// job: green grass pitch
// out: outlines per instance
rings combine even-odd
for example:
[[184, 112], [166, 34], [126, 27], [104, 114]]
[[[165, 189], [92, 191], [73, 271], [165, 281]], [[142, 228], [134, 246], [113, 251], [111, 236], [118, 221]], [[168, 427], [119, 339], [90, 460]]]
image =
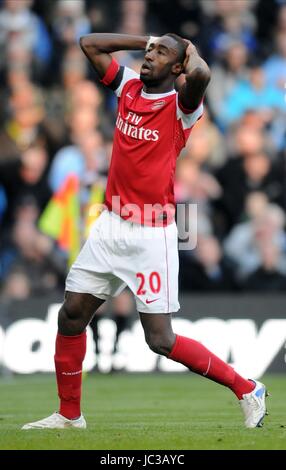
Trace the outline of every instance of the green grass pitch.
[[42, 418], [57, 410], [57, 400], [54, 379], [52, 375], [14, 377], [6, 379], [0, 378], [0, 449], [82, 449], [121, 450], [218, 449], [286, 449], [286, 375], [273, 375], [262, 378], [273, 396], [268, 399], [269, 414], [263, 428], [250, 430], [244, 429], [240, 410], [235, 397], [228, 389], [191, 374], [154, 374], [130, 375], [124, 374], [104, 375], [93, 373], [84, 378], [83, 399], [83, 411], [88, 423], [88, 430], [44, 430], [21, 431], [20, 427], [26, 422]]

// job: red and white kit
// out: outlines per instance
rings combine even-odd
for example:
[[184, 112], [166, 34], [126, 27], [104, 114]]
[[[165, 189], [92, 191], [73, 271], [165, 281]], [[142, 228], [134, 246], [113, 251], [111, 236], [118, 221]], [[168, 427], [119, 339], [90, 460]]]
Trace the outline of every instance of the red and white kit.
[[118, 295], [127, 284], [135, 296], [138, 311], [149, 313], [169, 313], [179, 310], [178, 295], [178, 272], [177, 229], [174, 220], [174, 177], [177, 157], [184, 146], [192, 128], [203, 113], [203, 103], [194, 111], [185, 110], [178, 101], [178, 94], [175, 90], [160, 94], [149, 94], [143, 91], [143, 84], [136, 73], [128, 68], [120, 69], [114, 58], [102, 82], [108, 86], [118, 79], [119, 73], [122, 77], [115, 91], [118, 98], [118, 109], [112, 157], [108, 179], [105, 204], [109, 210], [103, 212], [92, 228], [89, 238], [71, 269], [66, 282], [66, 291], [89, 293], [103, 299]]

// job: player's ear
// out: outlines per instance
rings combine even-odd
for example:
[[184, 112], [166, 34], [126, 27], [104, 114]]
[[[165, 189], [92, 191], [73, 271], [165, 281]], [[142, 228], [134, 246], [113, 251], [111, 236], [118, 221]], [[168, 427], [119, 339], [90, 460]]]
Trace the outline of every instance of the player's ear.
[[178, 62], [179, 63], [173, 64], [172, 69], [172, 73], [178, 76], [183, 72], [184, 68], [183, 64]]

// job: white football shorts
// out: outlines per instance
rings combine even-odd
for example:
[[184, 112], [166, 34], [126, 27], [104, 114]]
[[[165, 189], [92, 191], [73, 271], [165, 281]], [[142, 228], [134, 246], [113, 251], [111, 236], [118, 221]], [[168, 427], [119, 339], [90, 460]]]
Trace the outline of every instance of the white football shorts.
[[178, 311], [180, 307], [178, 300], [178, 271], [179, 267], [178, 254], [178, 234], [175, 222], [165, 227], [152, 227], [139, 225], [124, 220], [116, 214], [105, 210], [93, 224], [88, 238], [77, 258], [71, 268], [66, 281], [66, 291], [91, 294], [103, 300], [118, 296], [127, 285], [134, 294], [138, 312], [147, 313], [169, 313]]

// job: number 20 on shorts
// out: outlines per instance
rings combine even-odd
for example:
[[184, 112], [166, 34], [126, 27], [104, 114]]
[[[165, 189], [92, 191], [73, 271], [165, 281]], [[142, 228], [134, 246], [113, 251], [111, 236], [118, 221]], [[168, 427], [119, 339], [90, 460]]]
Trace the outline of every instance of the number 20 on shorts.
[[[156, 294], [160, 292], [161, 288], [161, 279], [159, 273], [154, 271], [149, 276], [149, 277], [144, 274], [140, 272], [136, 274], [137, 279], [139, 279], [139, 286], [137, 291], [137, 295], [145, 295], [146, 293], [146, 288], [150, 287], [151, 291]], [[147, 282], [147, 287], [146, 285]]]

